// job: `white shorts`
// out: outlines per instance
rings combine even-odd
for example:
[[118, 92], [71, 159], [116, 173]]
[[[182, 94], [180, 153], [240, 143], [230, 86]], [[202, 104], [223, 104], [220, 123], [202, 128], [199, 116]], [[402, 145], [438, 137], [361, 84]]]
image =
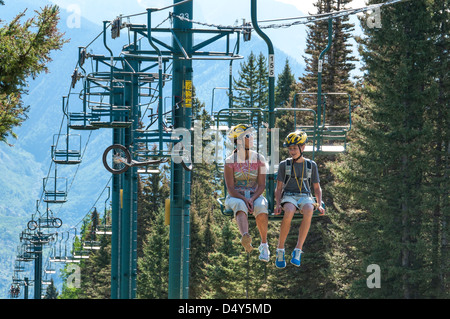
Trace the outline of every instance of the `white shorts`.
[[308, 194], [300, 193], [285, 193], [282, 198], [281, 201], [281, 205], [282, 207], [284, 203], [290, 203], [292, 204], [301, 212], [305, 204], [310, 204], [314, 205], [315, 201], [313, 197]]
[[[227, 195], [226, 199], [225, 200], [225, 209], [231, 209], [233, 212], [235, 217], [238, 211], [243, 211], [248, 217], [248, 209], [243, 199], [238, 198]], [[253, 210], [252, 214], [256, 217], [258, 214], [263, 213], [268, 214], [268, 202], [265, 197], [264, 198], [261, 194], [253, 203]]]

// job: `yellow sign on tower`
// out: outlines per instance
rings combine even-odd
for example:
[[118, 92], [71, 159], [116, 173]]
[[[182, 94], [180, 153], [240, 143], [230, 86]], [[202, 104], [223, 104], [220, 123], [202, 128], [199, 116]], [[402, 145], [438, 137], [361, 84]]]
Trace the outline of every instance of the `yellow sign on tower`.
[[184, 93], [183, 91], [184, 97], [184, 106], [187, 108], [192, 108], [192, 81], [190, 80], [186, 80], [184, 83]]

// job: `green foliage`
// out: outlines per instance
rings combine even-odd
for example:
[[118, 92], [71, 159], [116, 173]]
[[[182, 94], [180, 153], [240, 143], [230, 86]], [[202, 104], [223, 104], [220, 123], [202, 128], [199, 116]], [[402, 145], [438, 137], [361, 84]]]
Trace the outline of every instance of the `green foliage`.
[[[270, 264], [258, 260], [256, 251], [250, 254], [244, 252], [235, 220], [221, 214], [215, 197], [224, 191], [222, 173], [213, 165], [196, 163], [192, 175], [190, 217], [190, 298], [280, 298], [448, 298], [449, 284], [448, 221], [448, 148], [449, 144], [448, 101], [448, 36], [448, 4], [441, 1], [417, 0], [397, 4], [382, 12], [382, 29], [369, 29], [362, 23], [366, 37], [359, 40], [366, 73], [357, 86], [360, 105], [354, 112], [351, 141], [345, 154], [329, 158], [321, 157], [317, 159], [324, 196], [327, 206], [327, 216], [314, 219], [305, 244], [301, 268], [288, 265], [285, 270], [276, 269], [273, 263], [281, 223], [270, 221], [268, 237], [271, 256]], [[168, 298], [168, 283], [169, 227], [164, 224], [164, 200], [169, 194], [167, 171], [141, 181], [139, 191], [138, 298]], [[103, 252], [94, 253], [89, 260], [82, 263], [82, 289], [64, 287], [60, 298], [108, 298], [110, 241], [104, 236]], [[336, 46], [329, 53], [324, 74], [324, 87], [328, 90], [344, 90], [353, 93], [354, 89], [349, 77], [351, 59], [346, 50], [350, 24], [344, 19], [336, 24]], [[278, 78], [278, 104], [293, 105], [293, 93], [300, 88], [308, 92], [316, 90], [315, 57], [324, 46], [325, 36], [323, 24], [311, 28], [308, 37], [308, 72], [293, 88], [288, 61], [283, 72]], [[235, 101], [241, 106], [258, 106], [258, 93], [263, 102], [264, 90], [257, 91], [258, 60], [254, 56], [242, 65], [242, 78], [235, 82], [235, 89], [245, 84], [249, 88]], [[369, 289], [367, 285], [367, 265], [376, 264], [381, 267], [381, 288]], [[195, 101], [194, 119], [201, 119], [205, 130], [212, 124], [202, 102]], [[287, 260], [297, 240], [299, 221], [293, 221], [286, 245]], [[318, 10], [340, 9], [350, 1], [322, 0], [318, 2]], [[294, 125], [292, 114], [284, 113], [277, 118], [277, 127], [290, 131]], [[255, 248], [259, 245], [259, 236], [254, 220], [250, 219], [250, 230]], [[90, 221], [83, 228], [81, 239], [87, 240], [92, 225]], [[330, 119], [339, 120], [338, 108], [330, 108]]]
[[247, 59], [247, 61], [241, 64], [241, 70], [239, 70], [239, 79], [233, 79], [233, 87], [237, 94], [238, 95], [233, 98], [235, 106], [244, 108], [253, 107], [263, 108], [267, 107], [268, 101], [268, 83], [267, 62], [265, 57], [261, 52], [257, 58], [252, 51]]
[[[332, 30], [332, 43], [330, 49], [325, 53], [322, 72], [322, 93], [337, 92], [342, 92], [351, 94], [353, 102], [356, 100], [355, 91], [351, 78], [350, 72], [355, 68], [354, 61], [357, 61], [352, 55], [350, 39], [354, 30], [354, 25], [349, 22], [349, 17], [341, 17], [343, 18], [333, 19]], [[316, 23], [308, 25], [308, 35], [306, 43], [305, 58], [306, 64], [305, 73], [299, 78], [300, 82], [298, 86], [297, 90], [304, 93], [308, 92], [317, 93], [318, 77], [318, 59], [321, 52], [327, 47], [328, 41], [328, 21], [324, 20]], [[348, 124], [348, 107], [346, 107], [346, 97], [336, 96], [327, 96], [326, 104], [326, 123], [332, 125], [344, 125]], [[315, 4], [318, 14], [345, 9], [351, 1], [347, 0], [320, 0]], [[317, 106], [317, 99], [315, 95], [299, 95], [296, 102], [297, 107], [309, 107], [316, 110]]]
[[284, 68], [281, 74], [278, 75], [277, 84], [275, 90], [275, 107], [285, 107], [285, 105], [289, 105], [290, 96], [292, 95], [292, 91], [294, 90], [295, 78], [290, 67], [288, 58], [286, 59]]
[[[89, 258], [85, 259], [81, 259], [80, 263], [75, 264], [79, 266], [80, 282], [80, 288], [75, 285], [69, 286], [67, 284], [69, 277], [74, 274], [74, 270], [68, 267], [68, 263], [61, 271], [61, 277], [63, 280], [63, 289], [59, 299], [109, 299], [111, 294], [111, 236], [107, 235], [96, 235], [95, 231], [98, 224], [105, 224], [104, 220], [100, 219], [95, 209], [87, 221], [86, 219], [82, 228], [80, 236], [75, 237], [71, 253], [72, 254], [82, 251], [89, 253]], [[82, 246], [98, 246], [98, 249], [91, 249], [87, 250]], [[109, 213], [108, 211], [105, 217], [108, 218]]]
[[51, 60], [50, 55], [51, 51], [60, 49], [66, 41], [58, 30], [57, 26], [59, 19], [59, 8], [56, 6], [46, 6], [40, 12], [36, 12], [37, 15], [21, 24], [20, 20], [25, 15], [25, 11], [16, 16], [9, 24], [0, 25], [0, 141], [6, 143], [8, 134], [16, 137], [12, 130], [26, 119], [26, 114], [29, 108], [28, 106], [24, 106], [22, 100], [22, 95], [27, 93], [26, 87], [29, 78], [35, 79], [40, 73], [48, 71], [47, 65]]
[[143, 256], [138, 259], [138, 268], [139, 270], [137, 282], [138, 288], [138, 298], [145, 299], [166, 299], [168, 295], [169, 245], [169, 230], [168, 226], [164, 225], [164, 210], [160, 210], [154, 221], [150, 224], [150, 230], [147, 235], [146, 240], [143, 246]]
[[58, 293], [53, 281], [53, 279], [51, 279], [51, 284], [47, 287], [46, 292], [44, 298], [45, 299], [58, 299]]
[[[340, 163], [335, 163], [333, 170], [338, 178], [334, 190], [339, 199], [340, 211], [347, 211], [348, 219], [342, 226], [342, 230], [355, 234], [354, 249], [360, 253], [353, 256], [360, 266], [352, 283], [349, 295], [353, 297], [401, 298], [441, 297], [446, 295], [444, 288], [448, 283], [448, 273], [442, 266], [448, 265], [441, 236], [446, 236], [445, 221], [448, 217], [448, 211], [445, 207], [445, 195], [440, 191], [449, 187], [440, 177], [445, 175], [444, 154], [449, 135], [436, 127], [437, 122], [443, 123], [434, 116], [442, 111], [437, 87], [443, 79], [441, 70], [434, 68], [436, 57], [442, 54], [434, 45], [433, 41], [442, 41], [441, 37], [436, 37], [436, 27], [444, 22], [433, 25], [431, 9], [438, 1], [417, 1], [403, 3], [382, 12], [382, 28], [376, 30], [365, 27], [365, 33], [370, 36], [359, 42], [363, 45], [361, 51], [366, 67], [362, 104], [356, 115], [353, 143]], [[379, 264], [383, 274], [381, 289], [368, 290], [363, 277], [366, 267], [372, 263]], [[429, 174], [430, 168], [435, 172], [433, 177]], [[435, 283], [430, 290], [430, 282]]]

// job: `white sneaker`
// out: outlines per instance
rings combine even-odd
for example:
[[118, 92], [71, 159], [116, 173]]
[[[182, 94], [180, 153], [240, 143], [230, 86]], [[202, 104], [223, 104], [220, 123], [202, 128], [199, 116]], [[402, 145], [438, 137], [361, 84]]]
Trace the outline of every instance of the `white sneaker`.
[[259, 254], [259, 259], [262, 261], [267, 262], [269, 261], [270, 253], [268, 245], [266, 243], [265, 245], [261, 244], [259, 247], [260, 255]]

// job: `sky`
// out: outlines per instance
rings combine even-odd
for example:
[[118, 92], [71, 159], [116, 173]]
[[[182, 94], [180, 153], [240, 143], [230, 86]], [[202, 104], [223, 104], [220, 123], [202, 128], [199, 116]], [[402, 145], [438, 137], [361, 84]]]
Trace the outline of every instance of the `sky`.
[[[134, 13], [132, 10], [140, 9], [145, 11], [146, 8], [161, 8], [173, 4], [173, 0], [131, 0], [127, 1], [119, 0], [111, 0], [107, 1], [103, 0], [49, 0], [65, 9], [78, 5], [81, 10], [81, 15], [86, 18], [94, 22], [111, 19], [115, 13], [129, 14]], [[214, 7], [217, 9], [212, 11], [220, 11], [222, 16], [227, 18], [232, 23], [233, 18], [241, 18], [237, 15], [240, 10], [236, 6], [230, 5], [230, 0], [194, 0], [194, 15], [197, 7]], [[288, 4], [292, 6], [306, 14], [315, 12], [315, 8], [313, 4], [317, 0], [273, 0], [273, 2]], [[349, 6], [356, 8], [365, 6], [365, 0], [353, 0]], [[240, 8], [249, 7], [250, 1], [245, 2], [241, 0], [239, 3]], [[102, 10], [90, 10], [98, 5], [102, 6]], [[286, 12], [286, 16], [290, 16], [290, 12]], [[274, 18], [282, 18], [280, 17], [271, 17]], [[264, 10], [264, 8], [259, 8]]]
[[[173, 0], [48, 0], [58, 5], [69, 13], [73, 19], [67, 22], [70, 27], [70, 23], [76, 27], [82, 27], [82, 25], [76, 26], [76, 18], [80, 16], [102, 27], [102, 21], [110, 21], [121, 14], [125, 16], [145, 12], [147, 8], [162, 8], [173, 4]], [[242, 25], [243, 19], [250, 22], [250, 1], [234, 0], [193, 0], [193, 20], [216, 25]], [[258, 0], [258, 20], [273, 19], [303, 16], [315, 13], [317, 9], [312, 5], [317, 0]], [[265, 29], [275, 46], [303, 64], [302, 55], [305, 49], [306, 41], [306, 28], [303, 24], [287, 28], [271, 29]], [[168, 18], [168, 9], [152, 14], [152, 20], [156, 25]], [[353, 0], [348, 7], [357, 8], [365, 6], [365, 0]], [[146, 23], [145, 14], [131, 18], [131, 23]], [[355, 16], [351, 16], [351, 22], [356, 23], [355, 32], [360, 33], [359, 22]], [[161, 27], [169, 26], [169, 22], [167, 21]], [[195, 27], [202, 27], [197, 25]]]
[[[285, 4], [290, 4], [301, 10], [305, 9], [306, 13], [311, 13], [315, 12], [315, 8], [312, 4], [317, 1], [313, 0], [275, 0], [278, 2], [287, 3]], [[352, 8], [358, 8], [363, 7], [367, 4], [365, 4], [366, 0], [354, 0], [350, 3]]]

